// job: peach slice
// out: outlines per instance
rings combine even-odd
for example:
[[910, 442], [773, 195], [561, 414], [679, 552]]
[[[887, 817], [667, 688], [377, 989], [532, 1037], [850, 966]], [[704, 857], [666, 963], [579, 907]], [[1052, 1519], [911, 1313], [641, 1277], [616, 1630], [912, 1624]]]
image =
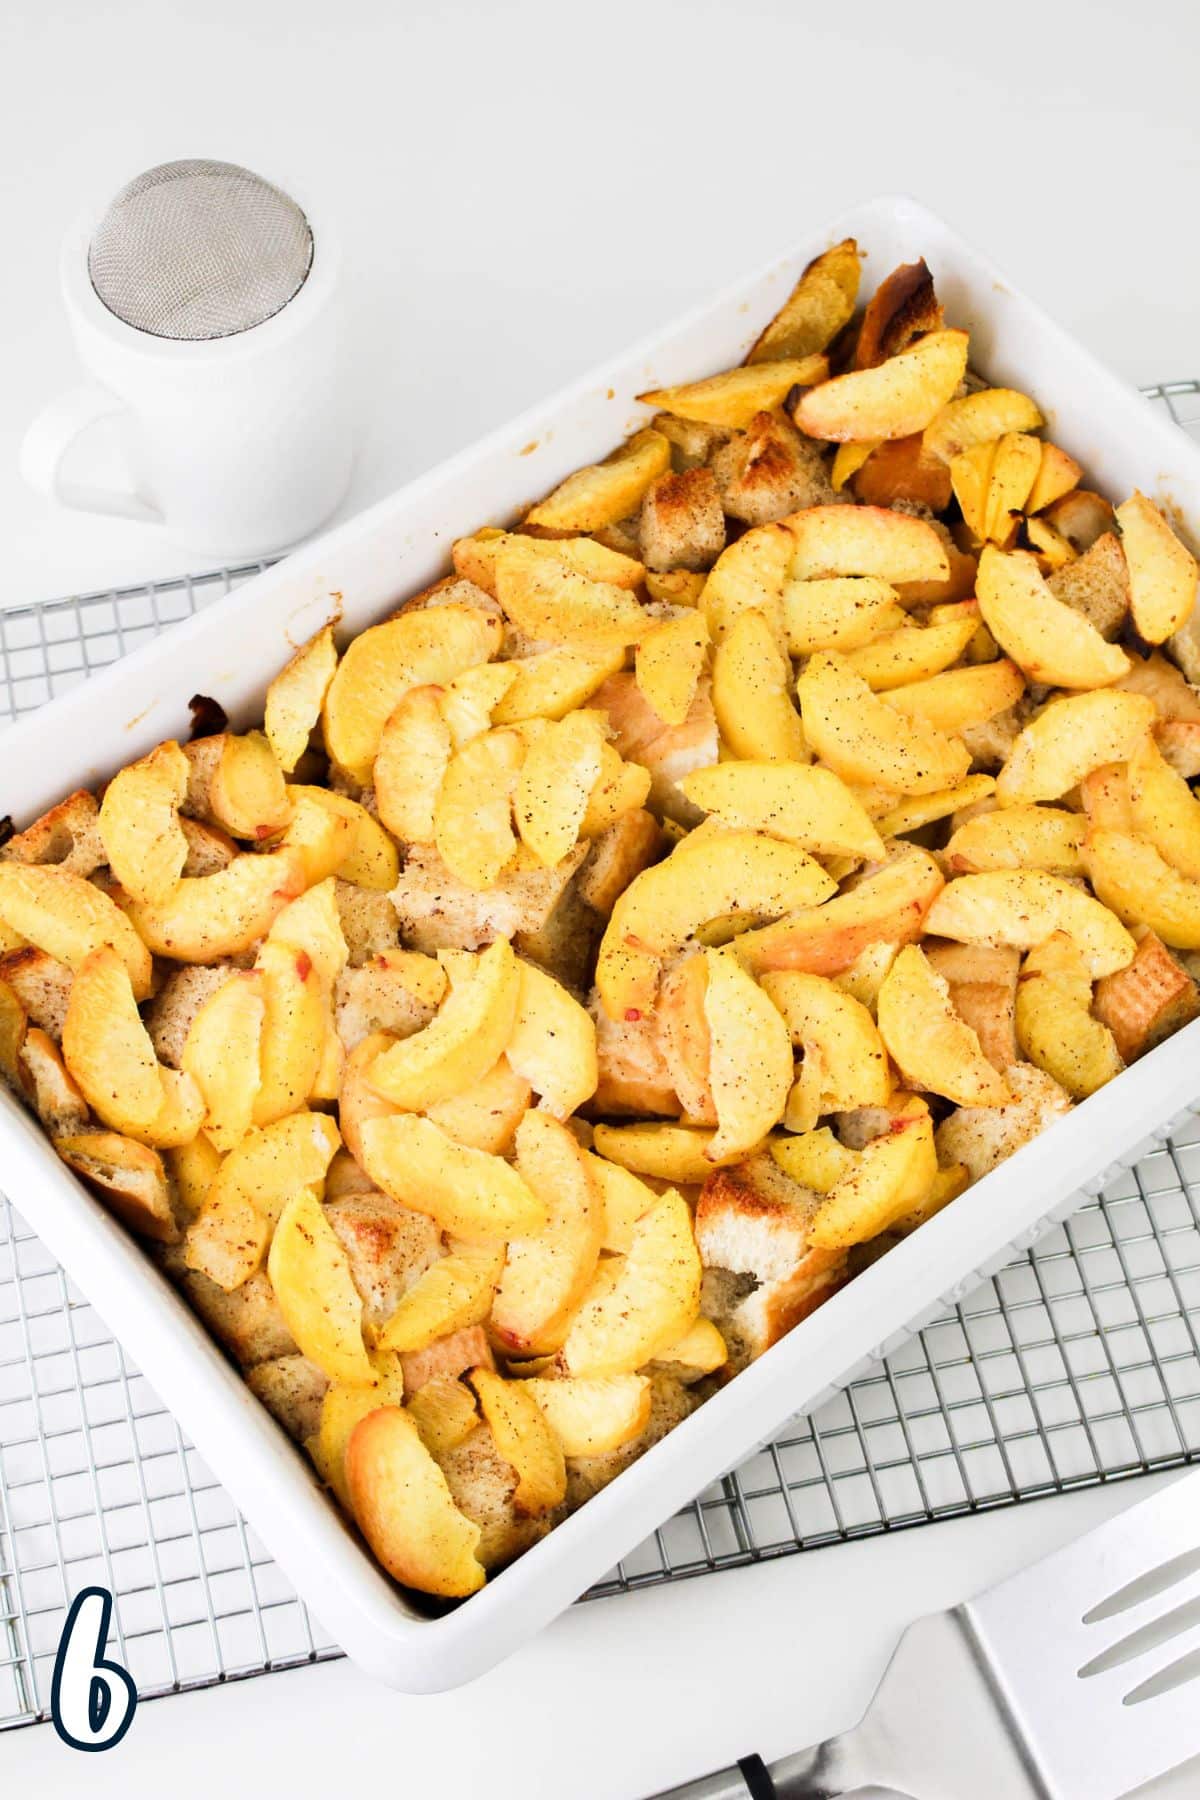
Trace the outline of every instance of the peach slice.
[[557, 645], [508, 663], [516, 678], [492, 713], [495, 725], [515, 724], [530, 718], [560, 719], [587, 702], [606, 679], [624, 666], [624, 647], [602, 648], [574, 645]]
[[995, 543], [1004, 545], [1011, 541], [1020, 517], [1028, 502], [1043, 461], [1044, 447], [1040, 441], [1024, 433], [1007, 433], [997, 441], [985, 504], [983, 536]]
[[[1095, 979], [1125, 967], [1134, 955], [1135, 943], [1109, 907], [1059, 876], [1033, 870], [992, 872], [962, 876], [947, 884], [934, 902], [925, 920], [927, 933], [964, 942], [1029, 950], [1060, 929], [1072, 935], [1085, 956], [1090, 975]], [[1089, 836], [1087, 863], [1092, 867], [1092, 844]]]
[[526, 516], [525, 526], [556, 532], [594, 532], [635, 512], [651, 482], [670, 469], [670, 443], [660, 432], [647, 428], [636, 433], [604, 462], [579, 469], [565, 479], [547, 498], [533, 507]]
[[1107, 686], [1128, 674], [1131, 663], [1123, 650], [1107, 642], [1083, 615], [1053, 597], [1031, 554], [1020, 551], [1005, 553], [988, 544], [980, 559], [977, 592], [981, 615], [1000, 646], [1035, 682], [1072, 689], [1091, 689]]
[[827, 1194], [855, 1166], [856, 1152], [841, 1143], [829, 1127], [808, 1130], [798, 1135], [778, 1138], [770, 1145], [770, 1154], [779, 1167], [795, 1181], [819, 1194]]
[[376, 1337], [375, 1350], [406, 1352], [423, 1350], [440, 1338], [482, 1322], [489, 1314], [506, 1256], [502, 1247], [494, 1245], [463, 1245], [436, 1261], [408, 1289]]
[[932, 331], [876, 367], [841, 375], [805, 392], [792, 414], [797, 427], [811, 437], [834, 442], [900, 438], [925, 430], [953, 396], [965, 372], [968, 352], [968, 333], [957, 330]]
[[771, 1001], [729, 949], [704, 952], [709, 976], [702, 1003], [710, 1035], [709, 1079], [717, 1121], [717, 1133], [706, 1149], [706, 1159], [715, 1164], [752, 1151], [783, 1116], [793, 1078], [793, 1058], [788, 1027]]
[[259, 971], [243, 971], [233, 974], [198, 1010], [187, 1033], [180, 1064], [195, 1080], [205, 1100], [204, 1130], [215, 1149], [224, 1154], [237, 1145], [252, 1126], [261, 1082], [261, 1044], [266, 1013], [265, 980]]
[[1111, 1030], [1092, 1015], [1093, 983], [1081, 951], [1067, 934], [1059, 931], [1031, 950], [1023, 962], [1016, 998], [1016, 1030], [1021, 1049], [1028, 1060], [1054, 1078], [1074, 1100], [1082, 1100], [1115, 1077], [1124, 1067]]
[[591, 1151], [583, 1150], [585, 1164], [593, 1178], [603, 1209], [602, 1251], [626, 1254], [632, 1240], [633, 1225], [655, 1203], [657, 1193], [630, 1171]]
[[[653, 778], [650, 768], [639, 763], [623, 761], [610, 743], [601, 745], [601, 773], [591, 792], [579, 829], [580, 839], [587, 840], [598, 838], [631, 813], [643, 808], [651, 789]], [[588, 864], [589, 874], [594, 872], [594, 864]]]
[[76, 971], [92, 952], [106, 945], [114, 948], [126, 966], [136, 1000], [145, 1000], [151, 991], [152, 967], [150, 951], [121, 909], [93, 883], [53, 865], [45, 867], [8, 862], [0, 865], [0, 925], [7, 925], [25, 941]]
[[[348, 962], [348, 952], [337, 904], [335, 883], [327, 878], [290, 903], [275, 917], [268, 934], [271, 941], [288, 944], [308, 954], [323, 983], [330, 990]], [[444, 979], [433, 960], [400, 953], [399, 960], [415, 993], [432, 1005], [444, 990]]]
[[520, 986], [512, 1031], [505, 1054], [512, 1069], [538, 1094], [541, 1107], [557, 1119], [567, 1119], [595, 1093], [598, 1079], [595, 1023], [582, 1005], [558, 981], [532, 963], [520, 963]]
[[623, 1019], [629, 1010], [644, 1011], [653, 1005], [662, 964], [680, 951], [704, 927], [723, 920], [732, 932], [738, 924], [776, 917], [797, 907], [818, 904], [836, 891], [836, 885], [812, 858], [792, 845], [752, 832], [728, 831], [709, 840], [695, 860], [674, 855], [637, 875], [615, 905], [601, 944], [596, 973], [597, 989], [610, 1018]]
[[584, 576], [563, 562], [528, 549], [524, 540], [515, 536], [501, 552], [497, 562], [497, 595], [506, 614], [527, 636], [543, 642], [603, 650], [636, 644], [656, 622], [626, 587]]
[[585, 1154], [568, 1129], [542, 1113], [530, 1112], [516, 1132], [517, 1171], [543, 1205], [547, 1224], [534, 1235], [510, 1238], [492, 1312], [492, 1331], [496, 1343], [507, 1353], [526, 1357], [559, 1349], [569, 1321], [587, 1291], [595, 1273], [604, 1234], [604, 1207]]
[[1016, 390], [1001, 388], [988, 388], [950, 401], [924, 431], [924, 444], [929, 452], [948, 464], [957, 456], [979, 444], [994, 442], [1009, 432], [1033, 432], [1043, 424], [1042, 416], [1032, 399]]
[[829, 378], [829, 364], [824, 356], [816, 353], [802, 357], [789, 357], [746, 365], [691, 383], [648, 391], [637, 396], [638, 401], [687, 419], [739, 430], [745, 429], [758, 412], [780, 407], [793, 387], [810, 387]]
[[729, 1361], [729, 1349], [722, 1334], [708, 1318], [700, 1316], [683, 1336], [655, 1357], [655, 1366], [663, 1368], [682, 1382], [691, 1383], [723, 1367]]
[[708, 960], [703, 954], [681, 958], [664, 975], [654, 1017], [657, 1028], [657, 1042], [682, 1114], [688, 1122], [716, 1126], [717, 1118], [711, 1084], [711, 1035], [704, 1004], [708, 981]]
[[914, 1197], [926, 1192], [938, 1173], [932, 1123], [927, 1113], [895, 1119], [890, 1130], [868, 1142], [857, 1156], [853, 1167], [831, 1188], [812, 1218], [809, 1241], [814, 1248], [824, 1250], [843, 1249], [876, 1237], [913, 1207]]
[[713, 655], [712, 701], [723, 742], [735, 757], [774, 761], [805, 762], [809, 758], [800, 719], [790, 697], [792, 677], [789, 658], [780, 651], [764, 614], [752, 610], [740, 614]]
[[475, 1556], [482, 1530], [456, 1507], [442, 1471], [423, 1443], [415, 1421], [399, 1406], [376, 1408], [354, 1428], [345, 1452], [345, 1478], [355, 1519], [377, 1559], [395, 1580], [424, 1592], [450, 1598], [469, 1596], [485, 1584], [485, 1571]]
[[786, 582], [781, 593], [786, 646], [792, 656], [802, 657], [824, 650], [837, 650], [848, 654], [911, 629], [909, 618], [897, 601], [895, 588], [876, 576], [836, 576]]
[[176, 742], [164, 742], [147, 756], [119, 771], [105, 791], [98, 817], [98, 828], [112, 872], [125, 891], [138, 900], [160, 900], [169, 895], [182, 874], [188, 855], [188, 842], [179, 818], [179, 808], [187, 793], [188, 761]]
[[964, 668], [952, 669], [926, 679], [887, 690], [881, 697], [887, 704], [903, 714], [941, 732], [952, 734], [989, 719], [1015, 705], [1025, 691], [1025, 678], [1016, 663], [1006, 659]]
[[481, 891], [493, 887], [518, 847], [512, 820], [512, 801], [525, 753], [521, 737], [511, 729], [492, 730], [470, 741], [450, 759], [434, 808], [434, 842], [445, 865], [466, 885]]
[[428, 1119], [410, 1113], [365, 1119], [360, 1128], [363, 1160], [368, 1173], [381, 1189], [399, 1203], [434, 1218], [442, 1230], [472, 1243], [536, 1233], [546, 1224], [545, 1207], [515, 1169], [499, 1157], [458, 1143]]
[[253, 1124], [262, 1126], [297, 1110], [309, 1099], [320, 1070], [329, 1027], [329, 1002], [327, 988], [307, 951], [269, 937], [258, 953], [255, 966], [262, 978], [262, 997], [265, 1009], [260, 1042], [260, 1080], [253, 1101]]
[[392, 1045], [371, 1064], [367, 1076], [372, 1087], [394, 1106], [416, 1112], [462, 1093], [490, 1071], [508, 1046], [522, 989], [519, 968], [510, 943], [502, 937], [464, 965], [464, 978], [455, 982], [430, 1025]]
[[1042, 445], [1040, 464], [1031, 490], [1024, 501], [1024, 510], [1029, 514], [1037, 514], [1076, 488], [1082, 471], [1080, 465], [1057, 445], [1047, 442]]
[[1187, 782], [1164, 758], [1153, 736], [1148, 734], [1130, 758], [1128, 765], [1128, 787], [1134, 830], [1153, 844], [1166, 861], [1189, 879], [1200, 880], [1200, 807]]
[[1195, 606], [1198, 574], [1196, 561], [1170, 527], [1160, 510], [1138, 490], [1115, 511], [1129, 573], [1131, 613], [1139, 634], [1149, 643], [1162, 643], [1188, 621]]
[[786, 649], [782, 598], [795, 550], [794, 538], [785, 521], [750, 529], [724, 550], [710, 572], [703, 592], [703, 610], [713, 642], [719, 644], [738, 616], [746, 610], [762, 611], [781, 649]]
[[395, 886], [399, 873], [399, 855], [394, 843], [380, 824], [363, 805], [347, 796], [325, 788], [293, 784], [288, 789], [293, 802], [310, 801], [346, 823], [349, 827], [348, 846], [337, 862], [336, 869], [325, 870], [320, 878], [336, 872], [343, 880], [378, 891], [387, 891]]
[[441, 691], [440, 706], [442, 715], [450, 729], [454, 750], [459, 749], [472, 738], [491, 727], [493, 713], [517, 679], [516, 669], [508, 662], [481, 664], [458, 675]]
[[249, 1279], [261, 1266], [276, 1222], [289, 1197], [301, 1189], [314, 1189], [321, 1183], [341, 1140], [337, 1125], [325, 1115], [301, 1111], [264, 1128], [252, 1128], [222, 1162], [201, 1212], [189, 1225], [185, 1246], [186, 1266], [203, 1272], [229, 1292]]
[[519, 835], [540, 863], [553, 869], [577, 843], [591, 794], [602, 773], [602, 753], [607, 737], [607, 722], [600, 712], [578, 711], [557, 722], [546, 722], [526, 751], [513, 794], [513, 808]]
[[983, 540], [986, 535], [988, 497], [991, 487], [997, 447], [992, 441], [974, 445], [956, 456], [950, 464], [952, 488], [961, 510], [964, 523], [973, 540]]
[[486, 527], [474, 536], [457, 540], [452, 549], [455, 571], [496, 599], [496, 565], [501, 552], [517, 537], [524, 550], [562, 562], [582, 575], [632, 589], [638, 588], [644, 580], [645, 570], [640, 562], [589, 537], [536, 538]]
[[754, 343], [745, 361], [751, 365], [791, 357], [806, 357], [825, 350], [852, 315], [860, 281], [861, 257], [855, 240], [849, 237], [812, 260], [805, 268], [787, 300]]
[[794, 514], [782, 522], [793, 542], [788, 571], [795, 581], [830, 576], [872, 576], [892, 584], [944, 580], [950, 571], [946, 550], [936, 531], [924, 520], [878, 507], [822, 505]]
[[360, 1420], [384, 1406], [401, 1406], [404, 1398], [403, 1372], [399, 1355], [378, 1352], [371, 1362], [376, 1376], [371, 1385], [331, 1381], [322, 1399], [318, 1429], [305, 1441], [305, 1446], [323, 1482], [332, 1489], [339, 1501], [349, 1511], [353, 1509], [345, 1474], [345, 1455], [350, 1437]]
[[95, 1114], [113, 1130], [159, 1147], [186, 1142], [197, 1135], [204, 1116], [203, 1098], [190, 1075], [161, 1067], [139, 1013], [126, 966], [115, 950], [105, 945], [87, 957], [74, 976], [63, 1031], [63, 1054], [68, 1069]]
[[292, 810], [282, 772], [264, 732], [254, 730], [244, 735], [224, 734], [219, 757], [207, 784], [206, 809], [215, 823], [238, 839], [261, 840], [285, 828]]
[[314, 1189], [302, 1188], [285, 1204], [272, 1238], [268, 1260], [268, 1274], [283, 1317], [300, 1350], [334, 1381], [371, 1386], [376, 1376], [362, 1338], [362, 1299], [354, 1284], [346, 1251], [329, 1222]]
[[405, 613], [361, 633], [349, 646], [329, 686], [323, 708], [325, 744], [332, 759], [363, 785], [367, 785], [386, 721], [410, 687], [445, 684], [462, 671], [494, 657], [502, 638], [501, 620], [480, 608], [452, 604]]
[[530, 1378], [524, 1386], [537, 1403], [567, 1458], [605, 1455], [640, 1436], [649, 1421], [652, 1395], [649, 1377], [631, 1374], [592, 1378], [558, 1379]]
[[458, 1378], [443, 1374], [424, 1381], [408, 1401], [405, 1409], [416, 1424], [422, 1440], [433, 1456], [439, 1459], [465, 1441], [479, 1423], [479, 1413], [474, 1395]]
[[[1085, 842], [1085, 865], [1094, 889], [1108, 908], [1128, 925], [1147, 925], [1166, 944], [1181, 950], [1200, 950], [1200, 881], [1190, 879], [1171, 866], [1154, 846], [1139, 838], [1092, 827]], [[1112, 967], [1097, 969], [1093, 961], [1090, 966], [1094, 977], [1113, 973]], [[1131, 951], [1118, 968], [1132, 960], [1133, 939], [1129, 939]]]
[[[608, 1161], [640, 1176], [686, 1185], [700, 1185], [713, 1173], [713, 1160], [707, 1155], [716, 1132], [712, 1129], [682, 1124], [659, 1122], [639, 1122], [627, 1125], [597, 1124], [594, 1139], [597, 1153]], [[732, 1161], [741, 1161], [740, 1152]]]
[[952, 785], [967, 774], [971, 757], [962, 744], [918, 718], [906, 718], [890, 703], [896, 690], [885, 699], [876, 695], [840, 656], [829, 652], [812, 657], [796, 684], [805, 734], [814, 753], [844, 779], [880, 785], [908, 793], [925, 793]]
[[563, 1449], [525, 1382], [508, 1382], [489, 1368], [477, 1367], [469, 1377], [500, 1456], [512, 1466], [518, 1478], [513, 1500], [517, 1513], [534, 1517], [558, 1506], [565, 1497], [567, 1481]]
[[319, 723], [325, 697], [337, 667], [338, 657], [331, 624], [327, 624], [304, 644], [269, 685], [266, 696], [264, 718], [265, 733], [279, 766], [286, 775], [291, 773], [308, 747], [311, 736]]
[[991, 798], [996, 784], [991, 776], [975, 773], [953, 787], [899, 800], [875, 816], [875, 826], [883, 838], [896, 837], [947, 817], [963, 808], [972, 806], [982, 799]]
[[923, 628], [905, 627], [877, 636], [870, 643], [847, 654], [848, 664], [877, 692], [932, 677], [947, 669], [961, 657], [979, 628], [979, 608], [972, 602], [962, 602], [947, 608], [943, 617]]
[[[457, 1142], [496, 1155], [505, 1155], [510, 1151], [517, 1127], [532, 1103], [533, 1091], [528, 1080], [514, 1070], [507, 1056], [501, 1056], [492, 1069], [460, 1094], [427, 1107], [425, 1116]], [[346, 1101], [342, 1098], [342, 1115], [345, 1119]], [[396, 1110], [382, 1105], [382, 1111]]]
[[169, 1148], [166, 1159], [183, 1212], [189, 1220], [197, 1216], [206, 1200], [224, 1157], [202, 1130], [190, 1143]]
[[[207, 963], [246, 953], [266, 934], [278, 913], [308, 885], [301, 853], [293, 847], [264, 854], [241, 854], [223, 870], [208, 876], [182, 879], [168, 898], [156, 904], [128, 902], [129, 917], [146, 947], [158, 955], [189, 963]], [[0, 908], [5, 903], [0, 885]]]
[[1154, 723], [1157, 713], [1153, 700], [1139, 694], [1103, 689], [1053, 701], [1021, 731], [997, 779], [996, 794], [1002, 805], [1052, 800], [1066, 794], [1092, 771], [1108, 763], [1125, 762]]
[[410, 688], [384, 722], [374, 766], [374, 784], [381, 820], [395, 836], [406, 842], [433, 843], [437, 799], [453, 750], [452, 734], [438, 702], [444, 690], [431, 686]]
[[1012, 1097], [1002, 1077], [983, 1054], [976, 1032], [958, 1016], [953, 1006], [948, 981], [930, 965], [919, 947], [912, 945], [903, 948], [880, 988], [878, 1000], [879, 1033], [907, 1083], [925, 1088], [963, 1105], [1003, 1105]]
[[286, 829], [278, 842], [280, 848], [292, 852], [298, 857], [304, 884], [310, 886], [318, 884], [341, 871], [353, 848], [355, 830], [351, 820], [315, 797], [324, 790], [299, 790], [294, 786], [289, 789], [292, 811]]
[[700, 677], [706, 663], [709, 640], [708, 628], [702, 615], [694, 614], [668, 619], [653, 627], [637, 646], [635, 664], [637, 685], [650, 706], [668, 725], [683, 725], [691, 709]]
[[945, 848], [946, 867], [954, 874], [979, 873], [992, 870], [1029, 868], [1063, 876], [1077, 876], [1083, 872], [1082, 852], [1086, 826], [1078, 814], [1047, 806], [1018, 803], [968, 820], [954, 832]]
[[834, 976], [850, 969], [864, 952], [877, 943], [904, 944], [920, 937], [930, 908], [943, 886], [942, 873], [930, 855], [915, 847], [909, 847], [847, 891], [823, 904], [793, 914], [777, 923], [739, 937], [734, 948], [752, 973], [793, 969]]
[[560, 1357], [567, 1375], [588, 1377], [633, 1373], [681, 1337], [699, 1313], [701, 1265], [689, 1209], [679, 1193], [669, 1188], [635, 1226], [631, 1246], [609, 1291], [586, 1301], [570, 1324]]
[[784, 1020], [792, 1044], [805, 1052], [799, 1073], [789, 1095], [784, 1122], [790, 1131], [811, 1132], [821, 1116], [862, 1106], [885, 1104], [892, 1087], [884, 1043], [867, 1007], [824, 977], [799, 971], [782, 971], [763, 975], [762, 987]]
[[794, 762], [741, 760], [697, 770], [684, 777], [680, 784], [686, 798], [731, 828], [773, 834], [813, 853], [875, 859], [884, 855], [882, 839], [855, 795], [832, 770]]

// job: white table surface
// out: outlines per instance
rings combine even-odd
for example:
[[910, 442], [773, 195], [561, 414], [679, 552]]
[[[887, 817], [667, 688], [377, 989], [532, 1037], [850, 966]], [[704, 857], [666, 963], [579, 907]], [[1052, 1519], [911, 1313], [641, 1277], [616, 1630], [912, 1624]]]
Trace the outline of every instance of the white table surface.
[[[367, 392], [363, 448], [346, 512], [358, 508], [875, 191], [909, 190], [943, 213], [1133, 383], [1200, 373], [1200, 235], [1189, 215], [1200, 153], [1196, 108], [1200, 16], [1191, 4], [1013, 0], [1001, 11], [931, 0], [916, 10], [867, 0], [836, 10], [781, 0], [615, 0], [588, 10], [537, 0], [469, 5], [459, 0], [206, 0], [202, 8], [134, 0], [9, 0], [0, 13], [0, 161], [5, 237], [0, 309], [0, 605], [180, 572], [188, 554], [127, 524], [58, 512], [21, 488], [14, 457], [26, 419], [77, 374], [56, 293], [57, 240], [85, 197], [172, 156], [215, 154], [318, 190], [339, 219], [349, 254]], [[399, 1795], [627, 1800], [755, 1749], [770, 1758], [846, 1725], [859, 1713], [901, 1627], [918, 1613], [958, 1600], [1135, 1498], [1128, 1487], [1082, 1494], [576, 1609], [502, 1670], [458, 1694], [416, 1701], [388, 1694], [342, 1663], [146, 1705], [120, 1749], [82, 1766], [45, 1728], [0, 1739], [5, 1791], [144, 1795], [333, 1794], [366, 1780]], [[1196, 1772], [1157, 1791], [1195, 1794]]]

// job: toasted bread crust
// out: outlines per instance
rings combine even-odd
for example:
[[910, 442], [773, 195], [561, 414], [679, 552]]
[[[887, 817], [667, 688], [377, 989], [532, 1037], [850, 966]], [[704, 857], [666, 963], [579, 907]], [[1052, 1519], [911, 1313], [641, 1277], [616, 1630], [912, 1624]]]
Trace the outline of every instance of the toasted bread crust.
[[247, 1385], [289, 1435], [301, 1444], [319, 1428], [322, 1401], [329, 1384], [327, 1375], [306, 1357], [297, 1352], [257, 1362], [244, 1373]]
[[1007, 1070], [1006, 1078], [1014, 1097], [1010, 1103], [997, 1107], [959, 1107], [942, 1122], [936, 1133], [938, 1159], [942, 1167], [959, 1161], [968, 1168], [972, 1181], [977, 1180], [1071, 1109], [1072, 1102], [1054, 1078], [1028, 1063], [1017, 1063]]
[[849, 501], [849, 496], [836, 494], [819, 448], [779, 415], [765, 412], [756, 414], [745, 431], [737, 434], [713, 456], [712, 466], [724, 512], [752, 527], [769, 523], [806, 508]]
[[649, 811], [639, 808], [626, 813], [595, 840], [576, 878], [579, 895], [600, 918], [608, 918], [621, 894], [637, 874], [657, 861], [666, 853], [668, 842], [657, 820]]
[[1019, 1059], [1015, 1023], [1015, 1004], [1021, 954], [1015, 950], [975, 945], [944, 944], [925, 947], [928, 961], [949, 983], [952, 1005], [966, 1024], [976, 1032], [985, 1057], [1002, 1073]]
[[457, 1377], [476, 1367], [495, 1368], [494, 1358], [483, 1326], [472, 1326], [442, 1337], [423, 1350], [402, 1353], [401, 1359], [406, 1395], [410, 1395], [437, 1376]]
[[1112, 1033], [1124, 1062], [1131, 1063], [1200, 1014], [1200, 992], [1192, 978], [1152, 930], [1142, 934], [1134, 958], [1126, 968], [1101, 979], [1095, 987], [1093, 1013]]
[[1079, 557], [1050, 576], [1048, 584], [1055, 597], [1087, 619], [1110, 642], [1119, 635], [1128, 613], [1130, 592], [1128, 571], [1123, 551], [1115, 533], [1107, 530]]
[[676, 569], [702, 571], [711, 567], [725, 545], [725, 520], [716, 480], [708, 467], [695, 467], [679, 473], [667, 473], [652, 483], [644, 498], [639, 518], [639, 542], [645, 567], [660, 572]]
[[85, 878], [107, 863], [107, 857], [98, 828], [98, 802], [88, 790], [77, 790], [37, 819], [23, 831], [10, 838], [0, 849], [0, 860], [43, 866], [58, 866], [71, 873]]
[[56, 1043], [60, 1042], [73, 978], [73, 970], [32, 945], [0, 955], [0, 979], [12, 988], [32, 1023], [46, 1032]]
[[430, 1217], [410, 1210], [378, 1192], [354, 1192], [326, 1202], [325, 1213], [348, 1256], [351, 1276], [363, 1302], [363, 1321], [368, 1331], [384, 1325], [406, 1292], [443, 1253], [440, 1234]]

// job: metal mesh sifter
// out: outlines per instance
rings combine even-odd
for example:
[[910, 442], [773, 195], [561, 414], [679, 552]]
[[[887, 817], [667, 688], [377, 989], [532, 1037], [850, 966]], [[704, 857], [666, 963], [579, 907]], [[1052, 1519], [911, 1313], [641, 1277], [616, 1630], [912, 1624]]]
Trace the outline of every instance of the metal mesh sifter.
[[191, 159], [162, 164], [139, 175], [116, 195], [95, 231], [88, 252], [88, 271], [94, 290], [107, 309], [125, 323], [152, 336], [185, 341], [213, 340], [238, 334], [265, 322], [290, 302], [306, 281], [313, 261], [313, 237], [306, 215], [285, 192], [247, 169], [220, 161]]

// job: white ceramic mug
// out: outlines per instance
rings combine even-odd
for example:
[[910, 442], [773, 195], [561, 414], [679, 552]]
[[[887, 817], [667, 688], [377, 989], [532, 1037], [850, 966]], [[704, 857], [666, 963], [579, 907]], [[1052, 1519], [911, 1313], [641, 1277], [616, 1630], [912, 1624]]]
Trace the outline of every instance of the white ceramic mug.
[[[20, 450], [21, 472], [32, 487], [65, 505], [140, 522], [202, 555], [224, 561], [262, 556], [295, 544], [329, 518], [346, 492], [353, 459], [356, 409], [350, 389], [344, 336], [340, 249], [330, 224], [298, 199], [312, 230], [313, 256], [309, 274], [291, 300], [269, 319], [232, 335], [193, 342], [156, 336], [127, 324], [102, 303], [89, 276], [88, 253], [98, 213], [79, 220], [64, 242], [60, 270], [63, 295], [77, 349], [92, 382], [56, 399], [32, 422]], [[134, 486], [108, 487], [69, 479], [63, 465], [75, 441], [103, 419], [115, 427]]]

